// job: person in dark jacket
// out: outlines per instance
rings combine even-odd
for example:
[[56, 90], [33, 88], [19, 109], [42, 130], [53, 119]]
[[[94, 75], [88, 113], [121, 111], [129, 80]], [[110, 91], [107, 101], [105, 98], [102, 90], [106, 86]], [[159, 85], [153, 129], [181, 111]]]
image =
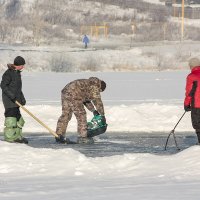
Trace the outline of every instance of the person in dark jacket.
[[25, 122], [22, 116], [21, 115], [19, 107], [15, 102], [17, 101], [23, 105], [25, 105], [26, 101], [22, 91], [22, 87], [21, 72], [24, 68], [25, 62], [24, 58], [20, 56], [17, 56], [14, 60], [14, 64], [7, 64], [8, 68], [5, 72], [2, 77], [1, 85], [2, 93], [2, 98], [5, 110], [5, 120], [4, 137], [5, 141], [9, 142], [28, 143], [28, 140], [22, 136], [22, 126], [23, 128]]
[[184, 107], [185, 111], [191, 111], [191, 115], [192, 125], [196, 132], [198, 138], [198, 142], [200, 145], [200, 60], [197, 58], [193, 58], [189, 60], [189, 64], [191, 71], [191, 72], [187, 77], [186, 86], [186, 90], [184, 103]]

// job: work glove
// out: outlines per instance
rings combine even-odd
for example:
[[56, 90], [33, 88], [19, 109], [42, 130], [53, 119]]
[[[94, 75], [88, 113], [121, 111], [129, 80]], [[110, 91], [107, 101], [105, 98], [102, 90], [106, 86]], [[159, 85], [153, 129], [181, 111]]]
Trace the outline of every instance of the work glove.
[[23, 106], [26, 104], [26, 100], [24, 99], [23, 100], [22, 98], [21, 103]]
[[184, 109], [186, 112], [191, 111], [191, 106], [189, 105], [184, 105]]
[[105, 125], [106, 124], [106, 120], [105, 116], [102, 116], [102, 121]]
[[96, 110], [94, 110], [93, 113], [94, 116], [100, 115], [98, 111]]
[[55, 137], [57, 143], [61, 143], [62, 144], [66, 143], [66, 141], [63, 135], [58, 135], [58, 137]]

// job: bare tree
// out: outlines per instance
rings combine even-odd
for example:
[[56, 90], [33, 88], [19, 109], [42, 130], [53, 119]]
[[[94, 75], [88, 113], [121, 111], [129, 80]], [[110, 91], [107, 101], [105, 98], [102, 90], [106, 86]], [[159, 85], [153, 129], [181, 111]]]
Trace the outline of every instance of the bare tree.
[[42, 35], [41, 36], [42, 30], [44, 27], [44, 23], [41, 17], [39, 12], [38, 11], [40, 7], [39, 0], [36, 0], [33, 6], [32, 15], [32, 23], [33, 39], [33, 43], [37, 46], [41, 45], [40, 44], [41, 39]]
[[9, 33], [9, 27], [8, 23], [4, 20], [1, 20], [0, 23], [0, 37], [2, 42], [4, 42], [6, 39], [6, 37]]
[[6, 13], [6, 18], [11, 19], [17, 18], [15, 17], [19, 14], [17, 13], [20, 13], [21, 5], [21, 1], [19, 0], [10, 0], [10, 1], [6, 6], [6, 10], [5, 15]]

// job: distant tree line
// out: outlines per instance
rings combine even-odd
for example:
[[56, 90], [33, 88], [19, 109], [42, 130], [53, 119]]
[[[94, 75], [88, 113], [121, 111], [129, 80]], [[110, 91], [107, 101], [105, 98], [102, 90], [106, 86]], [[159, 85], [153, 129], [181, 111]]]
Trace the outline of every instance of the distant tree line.
[[[170, 20], [171, 12], [166, 6], [151, 4], [146, 2], [135, 0], [86, 0], [80, 1], [56, 0], [35, 0], [30, 10], [24, 10], [22, 0], [0, 0], [0, 42], [11, 43], [14, 41], [21, 41], [22, 43], [26, 43], [38, 45], [43, 44], [62, 43], [66, 41], [80, 40], [80, 27], [83, 25], [92, 25], [96, 23], [101, 23], [106, 22], [109, 27], [109, 34], [116, 35], [126, 34], [132, 37], [133, 40], [138, 41], [151, 41], [167, 39], [168, 40], [176, 40], [180, 38], [180, 31], [179, 24]], [[188, 26], [186, 28], [186, 39], [196, 40], [200, 38], [200, 28], [196, 27]], [[125, 12], [121, 15], [110, 12], [105, 12], [108, 5], [114, 5], [118, 6], [122, 9], [132, 8], [133, 12], [131, 13]], [[85, 7], [86, 1], [91, 2], [98, 2], [98, 6], [96, 3], [92, 6], [97, 6], [100, 12], [95, 12], [89, 7]], [[133, 23], [135, 25], [135, 29], [133, 33], [132, 27]]]

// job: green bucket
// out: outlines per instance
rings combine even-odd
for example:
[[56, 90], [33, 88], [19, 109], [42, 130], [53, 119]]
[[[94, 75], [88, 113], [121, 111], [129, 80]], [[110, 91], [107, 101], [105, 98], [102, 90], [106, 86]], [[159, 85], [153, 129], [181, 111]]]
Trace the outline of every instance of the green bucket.
[[105, 133], [107, 129], [107, 125], [105, 121], [103, 116], [99, 115], [97, 115], [93, 117], [91, 121], [87, 123], [87, 135], [88, 137], [92, 137]]

